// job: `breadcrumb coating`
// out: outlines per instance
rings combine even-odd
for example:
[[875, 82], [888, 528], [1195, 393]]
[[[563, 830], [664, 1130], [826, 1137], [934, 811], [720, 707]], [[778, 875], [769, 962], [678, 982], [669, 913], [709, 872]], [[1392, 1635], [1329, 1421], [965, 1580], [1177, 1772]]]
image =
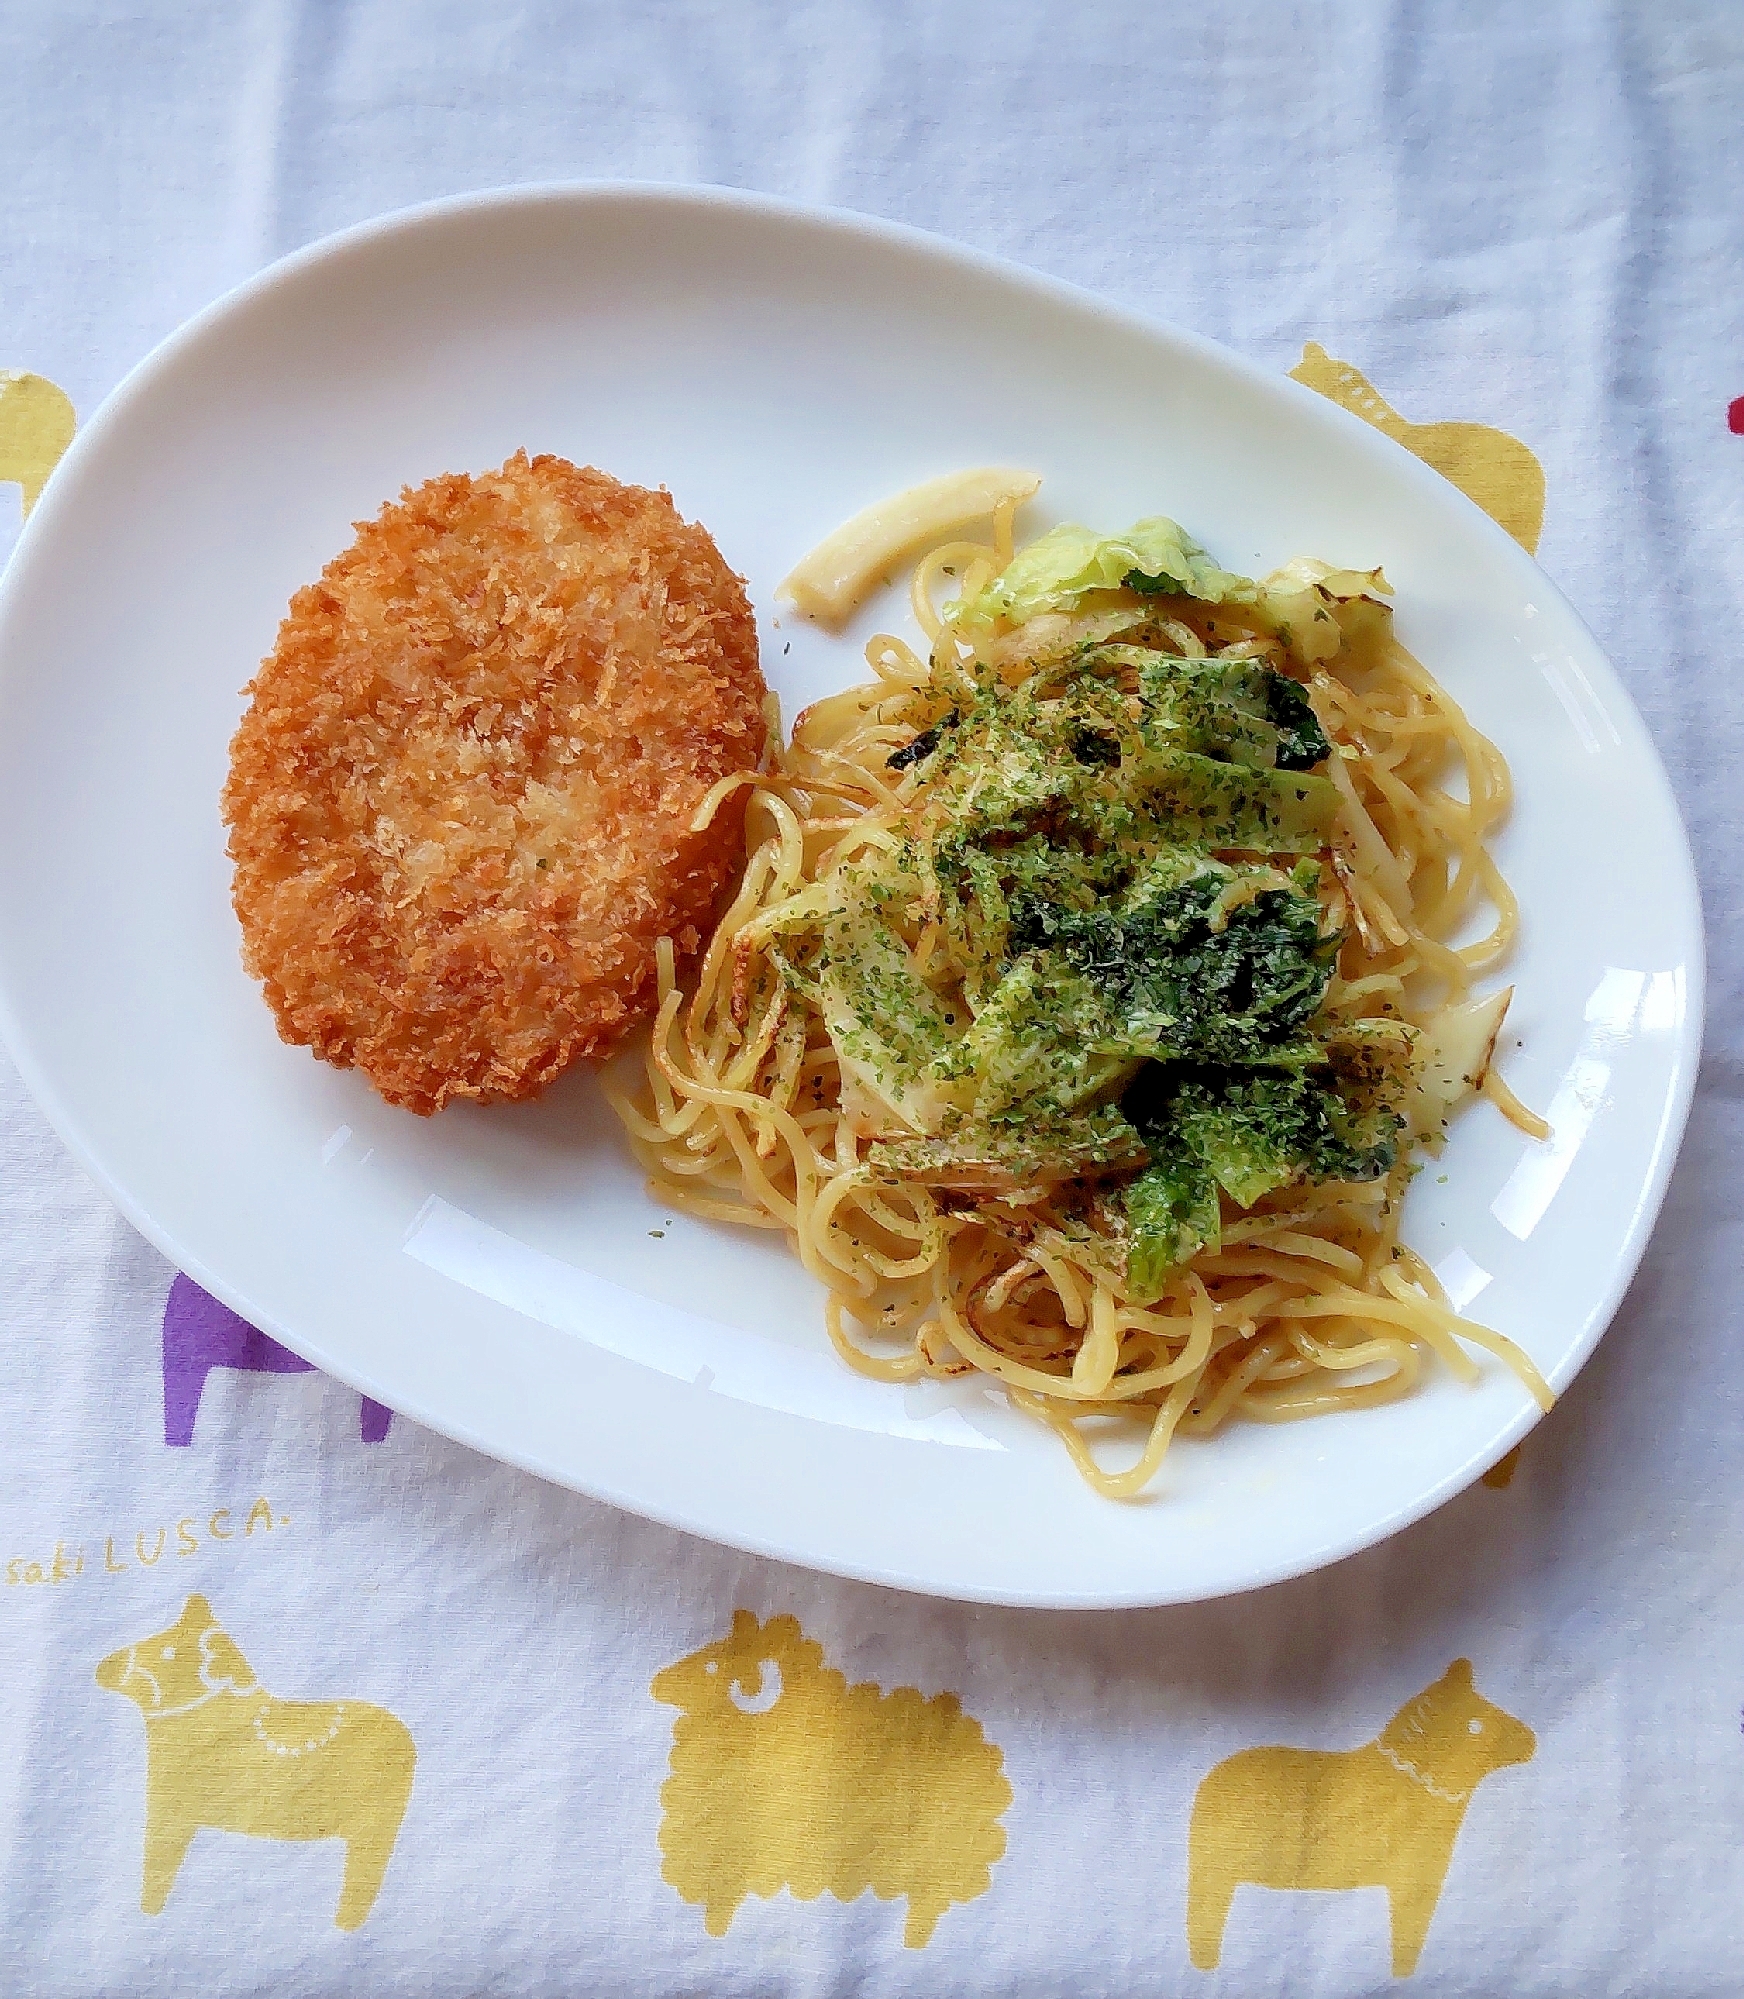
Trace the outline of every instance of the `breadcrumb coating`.
[[658, 937], [693, 952], [742, 849], [743, 790], [734, 793], [701, 835], [688, 830], [701, 799], [722, 776], [756, 766], [763, 746], [765, 690], [747, 593], [703, 527], [683, 522], [669, 498], [551, 456], [517, 453], [496, 474], [440, 476], [390, 502], [291, 604], [273, 651], [250, 684], [222, 799], [246, 969], [261, 981], [283, 1038], [366, 1074], [385, 1099], [427, 1116], [452, 1099], [515, 1100], [533, 1096], [578, 1057], [600, 1056], [652, 1007]]

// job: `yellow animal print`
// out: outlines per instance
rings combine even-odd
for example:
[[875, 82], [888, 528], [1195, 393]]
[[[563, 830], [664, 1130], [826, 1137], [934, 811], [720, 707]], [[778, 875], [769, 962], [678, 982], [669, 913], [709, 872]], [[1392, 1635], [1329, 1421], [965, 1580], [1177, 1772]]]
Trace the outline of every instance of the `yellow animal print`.
[[355, 1930], [370, 1913], [391, 1856], [412, 1786], [416, 1750], [407, 1728], [390, 1712], [363, 1701], [298, 1702], [278, 1700], [261, 1689], [240, 1650], [219, 1627], [203, 1595], [191, 1595], [176, 1625], [107, 1656], [96, 1669], [97, 1684], [135, 1699], [144, 1714], [147, 1734], [147, 1788], [142, 1910], [161, 1912], [195, 1832], [202, 1826], [277, 1840], [344, 1839], [347, 1859], [335, 1921], [340, 1929]]
[[1334, 359], [1317, 343], [1309, 342], [1291, 376], [1359, 416], [1413, 452], [1455, 484], [1531, 552], [1536, 550], [1543, 520], [1545, 481], [1540, 463], [1528, 447], [1505, 431], [1469, 422], [1412, 423], [1399, 416], [1354, 366]]
[[50, 473], [72, 440], [77, 425], [72, 404], [63, 391], [47, 379], [30, 373], [0, 371], [0, 481], [21, 484], [23, 513], [29, 515]]
[[1522, 1446], [1516, 1445], [1482, 1475], [1482, 1483], [1490, 1489], [1505, 1489], [1510, 1485], [1518, 1467]]
[[1458, 1659], [1438, 1681], [1400, 1709], [1373, 1744], [1341, 1753], [1268, 1746], [1240, 1752], [1215, 1767], [1199, 1785], [1190, 1828], [1188, 1928], [1191, 1961], [1207, 1971], [1216, 1965], [1235, 1888], [1245, 1882], [1277, 1889], [1387, 1888], [1391, 1909], [1393, 1974], [1407, 1976], [1416, 1967], [1472, 1791], [1490, 1772], [1531, 1759], [1537, 1744], [1531, 1729], [1474, 1691], [1470, 1660]]
[[660, 1837], [664, 1878], [689, 1902], [703, 1904], [707, 1932], [723, 1936], [746, 1896], [774, 1897], [784, 1887], [804, 1901], [828, 1892], [847, 1902], [869, 1889], [880, 1899], [908, 1898], [904, 1944], [924, 1947], [946, 1908], [984, 1894], [1007, 1842], [999, 1819], [1013, 1797], [1000, 1753], [951, 1693], [927, 1699], [911, 1687], [884, 1694], [870, 1682], [850, 1687], [790, 1615], [759, 1621], [739, 1609], [729, 1635], [661, 1671], [650, 1684], [653, 1698], [678, 1707]]

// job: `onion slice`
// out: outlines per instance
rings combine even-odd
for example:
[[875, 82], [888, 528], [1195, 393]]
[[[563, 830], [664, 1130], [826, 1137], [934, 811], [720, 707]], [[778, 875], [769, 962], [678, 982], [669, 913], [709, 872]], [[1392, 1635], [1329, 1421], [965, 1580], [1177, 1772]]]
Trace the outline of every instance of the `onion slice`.
[[779, 585], [777, 594], [790, 600], [802, 614], [832, 629], [841, 626], [890, 565], [974, 521], [990, 516], [1002, 503], [1019, 503], [1033, 496], [1041, 484], [1039, 475], [1010, 468], [987, 467], [958, 471], [914, 486], [863, 509], [813, 548]]

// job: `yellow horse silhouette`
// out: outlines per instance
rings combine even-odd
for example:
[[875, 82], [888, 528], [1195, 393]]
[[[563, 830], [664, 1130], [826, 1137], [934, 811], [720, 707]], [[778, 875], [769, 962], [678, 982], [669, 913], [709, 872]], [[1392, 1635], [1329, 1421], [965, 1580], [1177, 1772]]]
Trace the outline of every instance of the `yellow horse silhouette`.
[[61, 389], [43, 377], [18, 371], [0, 371], [0, 481], [21, 484], [23, 513], [28, 516], [50, 474], [74, 436], [76, 421], [72, 404]]
[[408, 1801], [416, 1758], [412, 1737], [395, 1715], [364, 1702], [293, 1702], [276, 1699], [260, 1687], [241, 1652], [217, 1623], [203, 1595], [195, 1594], [176, 1625], [106, 1656], [96, 1669], [97, 1684], [135, 1699], [147, 1728], [147, 1786], [142, 1908], [147, 1915], [161, 1912], [195, 1832], [202, 1826], [277, 1840], [344, 1839], [347, 1859], [335, 1923], [347, 1931], [362, 1924], [376, 1899]]
[[1524, 443], [1497, 428], [1466, 422], [1411, 423], [1397, 414], [1356, 367], [1333, 358], [1319, 345], [1310, 341], [1291, 377], [1359, 416], [1413, 452], [1455, 484], [1531, 552], [1535, 552], [1542, 525], [1546, 482], [1538, 459]]
[[1407, 1976], [1416, 1966], [1472, 1792], [1487, 1774], [1531, 1759], [1537, 1744], [1531, 1729], [1475, 1692], [1470, 1661], [1460, 1658], [1436, 1681], [1397, 1712], [1374, 1743], [1342, 1753], [1267, 1746], [1238, 1753], [1213, 1768], [1197, 1789], [1190, 1827], [1188, 1931], [1191, 1960], [1202, 1970], [1217, 1966], [1227, 1916], [1237, 1885], [1327, 1890], [1383, 1885], [1391, 1901], [1393, 1974]]

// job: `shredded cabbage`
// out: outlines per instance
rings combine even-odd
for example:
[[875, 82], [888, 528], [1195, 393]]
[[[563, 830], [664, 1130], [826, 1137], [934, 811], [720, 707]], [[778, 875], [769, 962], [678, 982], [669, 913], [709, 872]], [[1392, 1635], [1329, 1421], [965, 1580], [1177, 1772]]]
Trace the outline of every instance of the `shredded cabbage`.
[[1222, 569], [1173, 521], [1161, 516], [1144, 519], [1119, 536], [1101, 536], [1075, 523], [1058, 526], [1016, 554], [1009, 566], [980, 593], [951, 607], [946, 615], [965, 624], [986, 622], [998, 616], [1019, 624], [1044, 611], [1069, 611], [1093, 591], [1130, 587], [1145, 595], [1171, 591], [1211, 603], [1254, 600], [1254, 584]]

